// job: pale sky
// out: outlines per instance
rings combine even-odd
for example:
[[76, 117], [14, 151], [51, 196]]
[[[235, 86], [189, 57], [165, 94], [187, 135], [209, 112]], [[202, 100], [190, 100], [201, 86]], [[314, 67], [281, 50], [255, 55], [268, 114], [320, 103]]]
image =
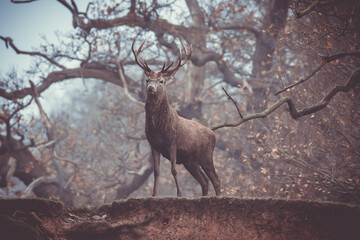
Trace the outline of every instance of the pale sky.
[[[0, 0], [0, 35], [6, 37], [11, 37], [14, 41], [14, 43], [19, 49], [31, 51], [33, 47], [38, 47], [42, 41], [40, 36], [41, 34], [45, 35], [50, 42], [58, 41], [54, 31], [67, 31], [72, 29], [72, 17], [70, 12], [58, 2], [55, 0], [40, 0], [26, 4], [14, 4], [9, 1], [11, 0]], [[6, 49], [4, 42], [0, 41], [0, 73], [6, 73], [11, 66], [15, 66], [20, 72], [25, 64], [27, 67], [32, 59], [28, 56], [18, 55], [11, 49]], [[77, 0], [76, 2], [80, 11], [82, 11], [87, 7], [88, 0]]]
[[[43, 41], [40, 35], [45, 35], [48, 41], [56, 43], [58, 39], [55, 33], [57, 31], [67, 32], [73, 29], [71, 12], [55, 0], [40, 0], [26, 4], [14, 4], [7, 0], [0, 0], [0, 35], [4, 37], [11, 37], [14, 41], [14, 43], [19, 49], [29, 51], [39, 47]], [[54, 108], [52, 107], [62, 105], [69, 101], [69, 97], [73, 91], [80, 88], [84, 88], [80, 80], [71, 82], [66, 81], [60, 84], [56, 84], [43, 93], [40, 99], [46, 112], [50, 113]], [[16, 70], [20, 72], [28, 69], [32, 59], [30, 56], [16, 54], [14, 50], [10, 48], [6, 48], [5, 44], [1, 39], [0, 44], [0, 74], [3, 75], [8, 72], [13, 65]], [[79, 11], [85, 11], [87, 4], [90, 0], [76, 0]], [[36, 107], [32, 108], [31, 106], [27, 110], [30, 114], [39, 112]]]

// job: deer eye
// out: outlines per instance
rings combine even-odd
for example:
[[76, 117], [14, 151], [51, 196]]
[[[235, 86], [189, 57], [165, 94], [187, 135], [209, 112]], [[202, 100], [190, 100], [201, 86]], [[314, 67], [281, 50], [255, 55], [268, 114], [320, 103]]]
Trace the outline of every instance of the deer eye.
[[148, 81], [150, 80], [146, 79], [146, 83], [150, 82]]
[[160, 84], [163, 84], [165, 82], [162, 80], [160, 80]]

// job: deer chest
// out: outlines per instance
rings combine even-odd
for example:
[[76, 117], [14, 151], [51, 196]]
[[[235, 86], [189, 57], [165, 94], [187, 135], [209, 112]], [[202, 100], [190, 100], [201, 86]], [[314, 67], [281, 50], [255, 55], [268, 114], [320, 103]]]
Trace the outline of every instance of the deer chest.
[[[171, 142], [175, 142], [176, 140], [171, 138], [171, 136], [165, 136], [162, 135], [158, 133], [151, 131], [146, 131], [147, 140], [152, 148], [161, 153], [162, 156], [170, 160], [170, 150], [169, 152]], [[177, 148], [176, 151], [177, 164], [181, 164], [187, 160], [190, 156], [191, 154], [190, 152], [180, 148]], [[172, 136], [175, 136], [175, 132], [174, 134]]]

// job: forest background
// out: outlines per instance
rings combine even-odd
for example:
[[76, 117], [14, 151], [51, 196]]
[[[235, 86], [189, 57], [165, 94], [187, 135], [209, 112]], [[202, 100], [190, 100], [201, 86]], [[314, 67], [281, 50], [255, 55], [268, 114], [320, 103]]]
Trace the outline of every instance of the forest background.
[[[215, 166], [221, 182], [223, 195], [249, 198], [262, 197], [338, 201], [358, 204], [360, 200], [360, 121], [359, 117], [360, 93], [360, 2], [354, 0], [336, 1], [281, 0], [183, 1], [109, 1], [105, 0], [91, 1], [79, 8], [77, 1], [56, 0], [58, 7], [71, 13], [72, 21], [64, 20], [64, 24], [72, 22], [72, 27], [68, 32], [56, 32], [57, 40], [52, 41], [45, 38], [33, 49], [24, 49], [20, 47], [26, 36], [21, 39], [13, 39], [0, 33], [0, 51], [14, 51], [20, 56], [24, 55], [31, 58], [31, 66], [23, 68], [11, 68], [0, 74], [0, 177], [0, 197], [36, 197], [56, 198], [75, 206], [96, 205], [122, 198], [151, 195], [153, 166], [149, 147], [144, 132], [145, 76], [136, 64], [131, 51], [131, 43], [135, 37], [138, 44], [147, 39], [143, 56], [153, 69], [160, 69], [164, 61], [169, 62], [176, 60], [181, 38], [187, 46], [192, 45], [193, 53], [188, 64], [167, 85], [171, 105], [184, 117], [194, 119], [215, 130], [217, 141], [214, 157]], [[169, 161], [161, 160], [161, 169], [159, 195], [175, 196], [175, 187], [171, 175]], [[180, 184], [186, 197], [200, 196], [200, 186], [183, 167], [178, 166]], [[12, 1], [17, 6], [37, 4], [40, 9], [43, 1]], [[51, 102], [51, 107], [42, 107]]]

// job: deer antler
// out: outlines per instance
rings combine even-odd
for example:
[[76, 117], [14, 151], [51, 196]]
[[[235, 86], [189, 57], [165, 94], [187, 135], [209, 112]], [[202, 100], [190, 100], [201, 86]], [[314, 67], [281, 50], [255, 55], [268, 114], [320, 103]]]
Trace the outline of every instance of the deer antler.
[[132, 51], [135, 57], [135, 60], [138, 65], [146, 72], [152, 72], [152, 71], [147, 64], [146, 61], [140, 58], [138, 58], [138, 54], [142, 51], [143, 46], [146, 41], [145, 39], [140, 46], [137, 51], [135, 49], [134, 51], [134, 46], [136, 39], [135, 37], [132, 44]]
[[166, 68], [166, 63], [164, 62], [161, 72], [169, 76], [170, 76], [177, 72], [182, 66], [186, 64], [190, 57], [192, 53], [192, 45], [190, 45], [189, 49], [187, 49], [181, 39], [180, 40], [183, 50], [185, 54], [184, 60], [182, 62], [182, 51], [179, 47], [179, 51], [178, 64], [172, 69], [170, 69], [174, 62], [171, 62]]

